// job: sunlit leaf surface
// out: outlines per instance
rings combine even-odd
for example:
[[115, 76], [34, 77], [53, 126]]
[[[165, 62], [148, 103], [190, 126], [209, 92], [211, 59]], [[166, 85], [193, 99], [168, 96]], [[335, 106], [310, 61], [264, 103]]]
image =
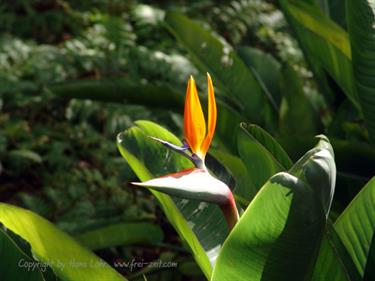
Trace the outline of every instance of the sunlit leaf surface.
[[0, 207], [0, 222], [12, 231], [20, 236], [30, 244], [33, 255], [39, 261], [50, 265], [56, 275], [64, 281], [73, 281], [80, 280], [85, 281], [100, 280], [116, 281], [127, 280], [102, 260], [77, 242], [72, 238], [57, 228], [51, 223], [38, 215], [27, 210], [7, 204], [1, 202]]

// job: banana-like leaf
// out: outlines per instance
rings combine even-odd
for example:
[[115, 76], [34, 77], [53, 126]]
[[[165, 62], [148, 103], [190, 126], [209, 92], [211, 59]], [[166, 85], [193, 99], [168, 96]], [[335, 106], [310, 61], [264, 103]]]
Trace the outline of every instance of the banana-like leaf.
[[258, 190], [252, 182], [246, 166], [242, 160], [242, 159], [234, 155], [214, 149], [210, 149], [210, 154], [221, 164], [225, 167], [230, 174], [235, 180], [234, 195], [237, 200], [236, 201], [247, 207], [249, 201], [254, 197]]
[[321, 8], [327, 16], [328, 16], [339, 25], [343, 28], [346, 29], [347, 24], [346, 13], [345, 1], [339, 0], [317, 0], [314, 2], [318, 2]]
[[314, 269], [313, 275], [311, 281], [324, 281], [328, 280], [333, 281], [353, 281], [358, 279], [353, 278], [356, 273], [354, 272], [350, 272], [349, 269], [344, 262], [342, 256], [338, 254], [340, 252], [337, 248], [342, 246], [336, 244], [326, 232], [321, 243], [317, 260], [315, 264]]
[[[191, 20], [185, 16], [176, 12], [168, 12], [165, 19], [166, 26], [182, 45], [187, 49], [195, 63], [199, 67], [204, 71], [210, 72], [217, 86], [225, 93], [230, 100], [234, 98], [243, 115], [255, 122], [261, 122], [265, 119], [263, 114], [267, 112], [266, 108], [269, 108], [272, 97], [267, 95], [262, 88], [257, 79], [232, 49], [230, 45], [215, 35], [212, 31], [205, 29], [202, 25], [195, 21]], [[264, 109], [260, 113], [259, 108]], [[273, 100], [271, 103], [276, 104]]]
[[[337, 166], [337, 180], [333, 205], [333, 212], [330, 213], [331, 219], [336, 220], [337, 216], [341, 213], [350, 202], [375, 173], [375, 149], [371, 146], [365, 143], [358, 143], [350, 142], [333, 138], [329, 138], [334, 149]], [[286, 150], [292, 159], [298, 159], [308, 147], [310, 147], [314, 144], [310, 138], [302, 137], [283, 137], [277, 139], [279, 142]]]
[[[291, 173], [282, 172], [277, 174], [268, 180], [248, 207], [238, 223], [228, 237], [223, 246], [215, 266], [212, 280], [218, 281], [223, 280], [260, 280], [264, 281], [269, 280], [307, 280], [311, 277], [314, 263], [318, 252], [326, 220], [327, 210], [323, 205], [325, 200], [321, 200], [322, 196], [331, 199], [335, 178], [335, 167], [328, 163], [334, 163], [332, 149], [327, 139], [322, 137], [316, 147], [311, 150], [292, 167]], [[322, 173], [317, 182], [310, 177], [312, 173], [317, 174]]]
[[280, 0], [281, 6], [290, 24], [294, 30], [298, 40], [313, 71], [322, 87], [328, 96], [332, 92], [329, 79], [333, 79], [338, 84], [355, 107], [360, 110], [359, 100], [356, 92], [354, 86], [351, 58], [351, 50], [348, 35], [343, 29], [327, 17], [315, 4], [297, 0]]
[[284, 96], [281, 102], [279, 118], [280, 133], [284, 135], [306, 135], [311, 136], [316, 134], [321, 128], [321, 123], [319, 117], [313, 108], [312, 105], [305, 95], [303, 88], [303, 83], [291, 66], [285, 65], [282, 70], [282, 74], [281, 86]]
[[[338, 172], [342, 174], [351, 175], [358, 177], [362, 177], [368, 180], [375, 174], [375, 149], [371, 146], [365, 143], [358, 143], [332, 138], [329, 139], [334, 149]], [[302, 137], [281, 137], [276, 139], [286, 150], [292, 159], [298, 159], [308, 147], [312, 147], [313, 142], [310, 138]]]
[[375, 235], [373, 235], [373, 236], [369, 252], [367, 260], [367, 262], [363, 280], [375, 280]]
[[135, 104], [140, 104], [148, 106], [152, 106], [166, 108], [170, 108], [178, 106], [183, 107], [183, 102], [184, 92], [178, 93], [165, 84], [159, 85], [137, 83], [129, 79], [119, 78], [117, 79], [89, 80], [80, 80], [57, 83], [48, 85], [48, 89], [54, 94], [65, 98], [88, 99], [109, 102], [115, 102]]
[[281, 64], [274, 58], [269, 54], [264, 52], [259, 49], [248, 47], [242, 47], [237, 50], [238, 55], [253, 73], [255, 76], [259, 76], [259, 83], [267, 89], [264, 89], [270, 93], [268, 94], [274, 98], [271, 100], [276, 102], [275, 106], [279, 108], [282, 96], [280, 87], [281, 75]]
[[16, 243], [4, 230], [0, 228], [0, 255], [1, 259], [0, 268], [1, 275], [2, 280], [8, 280], [31, 281], [44, 281], [43, 272], [46, 268], [30, 257], [20, 249]]
[[353, 200], [336, 221], [334, 227], [337, 233], [352, 259], [359, 273], [363, 278], [365, 270], [372, 240], [375, 232], [375, 176], [369, 182]]
[[292, 163], [288, 156], [281, 146], [272, 138], [273, 137], [261, 128], [255, 125], [248, 125], [242, 122], [241, 126], [242, 130], [239, 131], [237, 135], [238, 151], [241, 158], [247, 168], [247, 171], [252, 182], [257, 190], [273, 175], [280, 171], [284, 171], [291, 167]]
[[[221, 245], [229, 232], [224, 218], [220, 210], [216, 205], [184, 199], [172, 198], [157, 191], [151, 191], [159, 201], [159, 202], [165, 214], [177, 232], [189, 247], [197, 263], [200, 267], [207, 278], [210, 278], [212, 271], [212, 264], [214, 264]], [[192, 168], [191, 162], [179, 154], [169, 151], [163, 146], [146, 137], [150, 136], [165, 140], [176, 145], [181, 145], [181, 142], [172, 134], [165, 129], [154, 123], [147, 121], [137, 121], [133, 127], [118, 135], [118, 148], [123, 156], [137, 175], [141, 181], [144, 181], [171, 173], [180, 171], [184, 169]]]
[[288, 154], [283, 148], [277, 140], [272, 137], [269, 133], [260, 127], [255, 124], [251, 124], [241, 123], [240, 126], [243, 131], [247, 133], [247, 135], [264, 147], [264, 149], [268, 151], [280, 165], [286, 169], [290, 169], [292, 167], [293, 163]]
[[236, 185], [234, 190], [235, 194], [240, 196], [238, 198], [245, 206], [248, 201], [251, 201], [264, 182], [278, 171], [285, 171], [291, 167], [292, 163], [288, 155], [277, 141], [268, 133], [259, 126], [252, 124], [240, 123], [240, 132], [237, 132], [238, 152], [241, 157], [211, 149], [210, 153], [222, 164], [228, 169], [230, 174], [236, 179]]
[[315, 281], [333, 280], [334, 281], [348, 280], [352, 281], [371, 280], [366, 278], [374, 274], [374, 267], [370, 267], [373, 262], [373, 243], [375, 231], [375, 176], [361, 191], [336, 221], [332, 229], [328, 228], [327, 234], [322, 244], [317, 262], [315, 268], [313, 279]]
[[347, 11], [348, 25], [352, 50], [352, 56], [354, 76], [355, 85], [362, 109], [366, 125], [368, 129], [370, 138], [374, 144], [375, 142], [375, 36], [375, 2], [372, 0], [347, 0]]
[[50, 266], [54, 272], [60, 279], [65, 281], [88, 280], [98, 280], [121, 281], [127, 280], [106, 263], [82, 246], [72, 238], [57, 228], [51, 223], [33, 212], [8, 204], [0, 203], [0, 222], [6, 227], [16, 234], [20, 236], [30, 244], [34, 258], [41, 262]]
[[105, 248], [117, 246], [124, 246], [137, 244], [140, 245], [150, 245], [162, 242], [163, 238], [163, 230], [157, 225], [149, 223], [123, 223], [121, 224], [115, 224], [92, 230], [80, 234], [74, 237], [88, 248], [92, 250], [104, 249]]
[[336, 167], [333, 149], [327, 137], [320, 135], [316, 137], [320, 139], [318, 144], [297, 161], [293, 167], [288, 171], [292, 174], [298, 177], [302, 177], [310, 186], [314, 187], [315, 194], [320, 200], [327, 218], [329, 213], [333, 198], [336, 181]]

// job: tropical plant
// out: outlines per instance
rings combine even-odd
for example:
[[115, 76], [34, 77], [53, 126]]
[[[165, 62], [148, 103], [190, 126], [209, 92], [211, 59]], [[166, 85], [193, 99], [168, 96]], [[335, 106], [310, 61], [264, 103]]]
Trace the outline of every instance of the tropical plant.
[[[182, 146], [176, 137], [158, 125], [145, 121], [137, 121], [136, 126], [118, 135], [118, 146], [121, 153], [137, 175], [144, 182], [135, 184], [150, 188], [160, 203], [168, 218], [182, 239], [186, 242], [207, 279], [214, 280], [320, 280], [349, 280], [347, 274], [361, 280], [366, 277], [365, 272], [371, 272], [372, 256], [367, 257], [372, 251], [371, 239], [374, 232], [374, 210], [365, 207], [363, 215], [367, 223], [361, 226], [357, 225], [354, 218], [348, 219], [355, 205], [372, 206], [362, 202], [365, 193], [370, 194], [372, 204], [375, 189], [373, 180], [368, 183], [334, 224], [328, 219], [336, 182], [336, 169], [332, 147], [325, 135], [318, 136], [319, 142], [293, 165], [288, 155], [274, 139], [259, 127], [242, 124], [237, 136], [238, 155], [226, 153], [214, 152], [212, 156], [223, 163], [241, 185], [234, 189], [234, 196], [245, 202], [250, 201], [238, 222], [231, 209], [224, 209], [222, 204], [233, 200], [232, 192], [228, 191], [228, 186], [212, 177], [204, 164], [205, 154], [212, 137], [216, 114], [212, 84], [209, 76], [208, 83], [209, 102], [208, 119], [208, 135], [206, 136], [205, 122], [195, 87], [194, 80], [190, 79], [187, 89], [185, 105], [184, 128], [186, 143]], [[358, 253], [347, 248], [353, 242], [364, 250], [364, 259], [355, 266]], [[206, 202], [215, 203], [222, 207], [223, 214], [217, 213]], [[355, 240], [358, 234], [354, 227], [364, 232], [363, 240]], [[247, 197], [241, 197], [236, 193], [240, 188], [242, 193], [251, 194]], [[162, 149], [158, 143], [151, 143], [151, 139], [163, 144], [168, 149]], [[169, 170], [172, 174], [155, 178]], [[224, 217], [227, 221], [229, 228], [221, 223]], [[192, 162], [196, 168], [192, 168], [186, 158]], [[164, 162], [161, 166], [156, 164], [160, 159]], [[240, 172], [238, 165], [246, 166]], [[170, 154], [168, 148], [178, 153]], [[253, 187], [257, 193], [255, 197]], [[206, 235], [210, 235], [209, 241]]]

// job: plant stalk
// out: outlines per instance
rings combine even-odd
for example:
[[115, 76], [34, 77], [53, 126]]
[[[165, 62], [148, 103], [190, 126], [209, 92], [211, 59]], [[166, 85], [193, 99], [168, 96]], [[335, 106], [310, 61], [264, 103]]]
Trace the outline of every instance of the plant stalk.
[[231, 192], [226, 203], [219, 205], [223, 213], [225, 218], [228, 225], [229, 231], [231, 231], [239, 219], [239, 215], [234, 198], [232, 193]]

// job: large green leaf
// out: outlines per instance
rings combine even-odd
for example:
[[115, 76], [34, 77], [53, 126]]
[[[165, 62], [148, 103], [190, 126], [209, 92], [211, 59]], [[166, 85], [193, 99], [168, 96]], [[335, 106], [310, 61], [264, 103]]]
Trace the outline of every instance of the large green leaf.
[[[361, 189], [366, 182], [375, 174], [375, 151], [373, 147], [365, 143], [360, 143], [350, 142], [333, 138], [330, 138], [330, 140], [335, 152], [335, 157], [337, 165], [337, 180], [333, 205], [333, 210], [330, 214], [333, 221], [340, 214]], [[279, 142], [286, 150], [292, 159], [298, 159], [313, 143], [310, 138], [302, 137], [283, 137], [277, 139]]]
[[327, 217], [331, 206], [335, 188], [336, 180], [336, 167], [333, 149], [327, 137], [320, 135], [316, 137], [320, 139], [319, 143], [296, 162], [289, 172], [297, 177], [302, 178], [312, 186], [315, 190], [315, 195], [318, 196], [322, 204], [322, 206]]
[[[368, 180], [375, 174], [375, 149], [371, 146], [365, 143], [349, 142], [345, 140], [330, 138], [330, 140], [335, 152], [335, 157], [337, 165], [337, 169], [341, 174], [352, 175], [358, 177], [362, 177]], [[311, 138], [295, 136], [297, 137], [285, 137], [277, 138], [277, 140], [286, 150], [292, 159], [297, 159], [303, 155], [304, 151], [313, 145], [313, 141]]]
[[[217, 206], [203, 202], [191, 201], [185, 199], [173, 198], [156, 191], [151, 191], [159, 201], [161, 206], [167, 217], [180, 236], [188, 245], [195, 259], [207, 278], [210, 278], [212, 270], [211, 264], [214, 264], [221, 245], [228, 234], [228, 230], [223, 216]], [[120, 152], [140, 179], [144, 181], [170, 173], [176, 172], [193, 166], [187, 159], [176, 153], [169, 151], [164, 147], [148, 138], [146, 136], [153, 136], [181, 146], [181, 142], [172, 134], [165, 129], [154, 123], [147, 121], [136, 121], [135, 126], [118, 135], [118, 145]]]
[[369, 253], [368, 255], [366, 267], [363, 280], [364, 279], [366, 281], [375, 280], [375, 235], [374, 233], [370, 247]]
[[291, 168], [293, 164], [287, 153], [279, 143], [266, 131], [260, 127], [254, 124], [241, 123], [240, 126], [244, 132], [246, 132], [249, 137], [253, 138], [254, 141], [256, 141], [266, 149], [275, 159], [280, 165], [286, 169]]
[[352, 55], [354, 78], [356, 88], [359, 98], [365, 120], [372, 142], [375, 143], [375, 2], [372, 0], [347, 0], [347, 11], [348, 25], [352, 50]]
[[79, 80], [52, 84], [48, 85], [48, 89], [56, 95], [67, 98], [85, 99], [89, 99], [108, 102], [117, 102], [135, 104], [139, 104], [164, 108], [182, 107], [184, 100], [184, 92], [179, 93], [167, 85], [163, 84], [159, 85], [137, 83], [129, 79], [117, 78], [118, 79], [88, 80]]
[[375, 202], [375, 178], [373, 178], [362, 190], [336, 221], [332, 229], [328, 228], [327, 234], [323, 241], [315, 268], [313, 279], [315, 281], [320, 281], [331, 280], [335, 281], [348, 280], [373, 280], [367, 278], [374, 274], [374, 268], [369, 268], [373, 262], [373, 242], [375, 230], [375, 212], [374, 208]]
[[338, 0], [315, 0], [320, 6], [324, 13], [328, 16], [334, 21], [338, 24], [345, 29], [346, 29], [346, 23], [347, 19], [346, 18], [345, 7], [346, 1]]
[[334, 232], [333, 228], [329, 223], [327, 225], [319, 251], [318, 257], [314, 267], [314, 270], [312, 278], [313, 281], [324, 281], [328, 280], [337, 281], [359, 281], [359, 275], [354, 266], [344, 247], [337, 236]]
[[351, 281], [350, 277], [347, 274], [334, 248], [330, 242], [326, 234], [323, 238], [319, 251], [319, 254], [314, 268], [314, 272], [311, 280], [316, 281], [323, 281], [327, 280], [334, 281]]
[[[261, 189], [249, 206], [225, 242], [214, 269], [213, 280], [295, 280], [308, 280], [312, 273], [314, 261], [317, 255], [328, 211], [327, 206], [332, 198], [335, 179], [335, 170], [332, 149], [328, 141], [322, 137], [317, 146], [311, 150], [292, 167], [291, 173], [281, 172], [272, 177]], [[313, 174], [318, 177], [312, 178]]]
[[241, 126], [242, 130], [239, 131], [237, 135], [238, 152], [247, 169], [250, 178], [256, 189], [257, 190], [273, 175], [278, 172], [287, 170], [291, 165], [291, 161], [286, 153], [280, 145], [265, 131], [261, 128], [255, 125], [248, 125], [242, 122]]
[[[210, 72], [216, 84], [224, 93], [230, 99], [235, 99], [237, 105], [245, 116], [255, 122], [262, 122], [264, 119], [264, 115], [269, 107], [267, 100], [267, 93], [263, 90], [256, 78], [232, 49], [230, 45], [210, 31], [197, 22], [192, 20], [181, 14], [174, 12], [170, 12], [166, 14], [165, 22], [167, 27], [182, 45], [186, 48], [197, 65], [204, 71]], [[268, 99], [273, 99], [269, 95]], [[258, 109], [263, 108], [261, 112]]]
[[213, 280], [252, 280], [305, 280], [315, 249], [319, 243], [321, 231], [324, 224], [324, 215], [321, 208], [317, 208], [319, 203], [309, 187], [301, 181], [287, 173], [279, 173], [268, 181], [253, 200], [224, 244], [214, 270]]
[[375, 176], [361, 191], [353, 200], [350, 204], [336, 221], [334, 227], [337, 233], [352, 259], [362, 277], [364, 274], [368, 255], [369, 255], [371, 243], [375, 232]]
[[21, 250], [13, 240], [4, 230], [0, 228], [0, 261], [1, 259], [0, 268], [1, 276], [2, 280], [34, 281], [44, 281], [42, 270], [44, 271], [46, 268], [36, 261], [31, 258], [25, 253]]
[[94, 250], [117, 246], [124, 246], [136, 244], [142, 245], [155, 244], [162, 242], [163, 238], [163, 233], [160, 227], [154, 224], [148, 223], [121, 223], [123, 224], [118, 224], [107, 226], [97, 229], [87, 231], [76, 236], [75, 238], [88, 248]]
[[303, 27], [311, 31], [316, 34], [321, 38], [325, 40], [334, 47], [338, 49], [346, 58], [351, 59], [351, 51], [347, 33], [341, 27], [337, 25], [321, 12], [319, 8], [311, 3], [307, 3], [306, 1], [286, 0], [281, 0], [282, 4], [299, 24]]
[[209, 151], [229, 172], [236, 179], [236, 184], [234, 192], [238, 199], [244, 205], [253, 198], [259, 189], [266, 180], [277, 172], [286, 170], [292, 166], [292, 162], [287, 154], [277, 141], [269, 134], [259, 126], [252, 124], [241, 123], [239, 127], [240, 131], [237, 134], [237, 140], [238, 152], [240, 157], [213, 149]]
[[280, 87], [281, 75], [281, 64], [269, 54], [264, 52], [259, 49], [248, 47], [242, 47], [237, 50], [239, 56], [253, 73], [255, 76], [259, 76], [259, 82], [262, 86], [266, 88], [265, 90], [269, 92], [269, 95], [273, 97], [272, 101], [275, 101], [275, 106], [278, 108], [280, 104], [282, 95]]
[[252, 182], [246, 166], [242, 160], [242, 159], [237, 156], [227, 153], [220, 151], [221, 150], [210, 149], [210, 154], [225, 167], [230, 174], [235, 180], [234, 194], [238, 203], [239, 200], [242, 205], [247, 205], [250, 200], [254, 197], [258, 190]]
[[4, 203], [0, 203], [0, 222], [6, 227], [16, 234], [20, 236], [30, 244], [34, 258], [41, 262], [49, 264], [57, 276], [63, 280], [75, 281], [78, 280], [106, 280], [110, 281], [121, 280], [127, 280], [118, 273], [106, 263], [78, 243], [72, 238], [58, 229], [48, 221], [36, 214], [24, 209]]
[[333, 79], [339, 85], [346, 95], [355, 106], [360, 109], [358, 97], [354, 89], [353, 74], [351, 60], [351, 50], [348, 35], [343, 29], [331, 20], [315, 5], [304, 1], [294, 0], [279, 0], [285, 14], [296, 34], [298, 40], [318, 80], [326, 94], [329, 94], [331, 87], [330, 79]]
[[321, 126], [319, 117], [314, 110], [311, 103], [304, 94], [303, 83], [296, 72], [294, 71], [292, 67], [285, 65], [282, 70], [282, 78], [281, 87], [284, 94], [280, 108], [279, 122], [280, 128], [280, 133], [286, 135], [307, 135], [311, 136], [316, 134], [319, 130]]

